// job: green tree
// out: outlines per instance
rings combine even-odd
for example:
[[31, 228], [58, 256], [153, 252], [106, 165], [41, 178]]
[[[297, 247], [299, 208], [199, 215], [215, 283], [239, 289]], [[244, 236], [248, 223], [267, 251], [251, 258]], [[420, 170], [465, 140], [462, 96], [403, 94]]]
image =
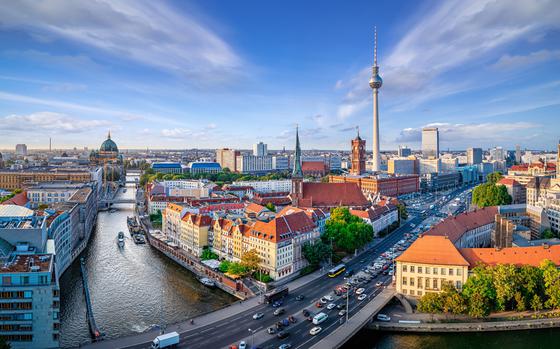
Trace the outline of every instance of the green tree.
[[495, 290], [495, 295], [496, 309], [499, 311], [503, 311], [507, 310], [509, 304], [514, 300], [518, 283], [517, 270], [515, 266], [510, 264], [505, 265], [498, 265], [493, 268], [493, 286]]
[[209, 249], [210, 248], [205, 248], [202, 253], [201, 255], [201, 259], [203, 260], [207, 260], [218, 259], [218, 255]]
[[227, 273], [229, 269], [231, 262], [227, 261], [222, 261], [219, 266], [219, 270], [223, 273]]
[[253, 272], [258, 269], [261, 261], [261, 259], [258, 253], [255, 249], [252, 249], [242, 254], [241, 259], [241, 265], [246, 268], [250, 271]]
[[6, 341], [7, 340], [3, 337], [0, 337], [0, 349], [11, 349], [12, 347], [10, 343]]
[[524, 298], [521, 292], [517, 291], [519, 292], [516, 292], [514, 297], [515, 299], [515, 310], [519, 312], [522, 312], [526, 310], [526, 303]]
[[266, 204], [265, 207], [272, 212], [276, 212], [276, 208], [272, 202], [270, 202]]
[[408, 219], [408, 213], [406, 207], [407, 206], [403, 203], [402, 203], [397, 204], [397, 205], [399, 216], [399, 221]]
[[540, 299], [539, 295], [535, 294], [532, 299], [531, 302], [531, 309], [535, 311], [539, 311], [542, 310], [543, 306], [541, 298]]
[[540, 267], [543, 273], [544, 289], [544, 293], [547, 298], [544, 304], [546, 308], [560, 309], [560, 270], [558, 270], [554, 263], [549, 260], [545, 260], [541, 263]]
[[331, 254], [331, 250], [330, 246], [326, 244], [319, 240], [312, 244], [308, 242], [304, 243], [302, 250], [303, 255], [310, 265], [314, 267], [319, 266], [322, 262], [327, 260]]
[[507, 205], [511, 204], [512, 200], [511, 196], [507, 193], [507, 188], [503, 185], [496, 184], [501, 179], [501, 175], [498, 171], [489, 175], [486, 183], [479, 185], [473, 189], [472, 196], [472, 203], [481, 208], [489, 206]]
[[345, 207], [339, 207], [332, 210], [330, 218], [327, 221], [325, 227], [325, 234], [323, 234], [322, 238], [325, 243], [329, 243], [331, 237], [334, 243], [335, 249], [349, 253], [355, 252], [354, 250], [363, 246], [373, 239], [373, 230], [371, 225], [364, 223], [362, 219], [349, 213], [349, 209]]
[[228, 269], [228, 273], [234, 275], [243, 276], [249, 273], [250, 269], [240, 263], [234, 262], [233, 262], [229, 264]]
[[541, 235], [543, 239], [551, 239], [557, 236], [552, 231], [552, 230], [548, 228], [544, 230]]
[[443, 298], [440, 293], [428, 292], [422, 296], [417, 305], [417, 310], [421, 312], [434, 314], [437, 313], [441, 313], [443, 310]]
[[502, 173], [498, 171], [491, 173], [488, 175], [487, 176], [487, 182], [496, 184], [496, 183], [500, 181], [503, 177]]
[[468, 312], [470, 316], [477, 317], [482, 317], [489, 314], [493, 307], [494, 301], [496, 298], [496, 291], [493, 282], [493, 273], [492, 268], [488, 266], [479, 265], [472, 269], [471, 275], [467, 280], [463, 288], [462, 293], [468, 301]]

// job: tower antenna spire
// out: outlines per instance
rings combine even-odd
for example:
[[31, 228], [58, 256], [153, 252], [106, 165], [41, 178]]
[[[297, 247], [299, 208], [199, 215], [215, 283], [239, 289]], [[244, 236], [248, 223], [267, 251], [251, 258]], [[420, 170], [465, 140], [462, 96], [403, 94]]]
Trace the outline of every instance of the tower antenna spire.
[[377, 33], [376, 26], [374, 26], [374, 66], [378, 67], [377, 66]]

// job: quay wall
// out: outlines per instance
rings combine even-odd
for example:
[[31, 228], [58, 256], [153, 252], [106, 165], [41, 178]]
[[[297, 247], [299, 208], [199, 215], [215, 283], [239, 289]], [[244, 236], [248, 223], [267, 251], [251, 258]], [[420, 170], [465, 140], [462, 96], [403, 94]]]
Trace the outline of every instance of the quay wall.
[[501, 321], [450, 323], [416, 323], [418, 324], [383, 322], [375, 321], [368, 325], [369, 329], [384, 331], [403, 332], [437, 333], [454, 332], [488, 332], [505, 331], [528, 330], [554, 328], [560, 328], [560, 318], [547, 318], [545, 319], [527, 319], [521, 320]]

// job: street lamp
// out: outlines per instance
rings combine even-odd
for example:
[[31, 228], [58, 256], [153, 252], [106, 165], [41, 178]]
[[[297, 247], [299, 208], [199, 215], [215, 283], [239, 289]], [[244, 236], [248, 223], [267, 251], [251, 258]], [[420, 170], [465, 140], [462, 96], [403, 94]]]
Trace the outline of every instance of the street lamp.
[[253, 330], [249, 328], [248, 330], [251, 334], [251, 347], [255, 346], [254, 345], [254, 335], [257, 330]]

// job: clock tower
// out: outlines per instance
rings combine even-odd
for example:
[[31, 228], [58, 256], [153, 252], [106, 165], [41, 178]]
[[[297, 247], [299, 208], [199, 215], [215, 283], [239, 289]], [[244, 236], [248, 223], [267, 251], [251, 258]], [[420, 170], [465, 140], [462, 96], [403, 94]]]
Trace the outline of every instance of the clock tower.
[[366, 158], [365, 149], [365, 140], [361, 139], [359, 132], [359, 128], [357, 132], [357, 137], [351, 141], [351, 148], [352, 146], [351, 155], [351, 167], [350, 174], [355, 175], [360, 175], [364, 173], [366, 165], [365, 156]]

